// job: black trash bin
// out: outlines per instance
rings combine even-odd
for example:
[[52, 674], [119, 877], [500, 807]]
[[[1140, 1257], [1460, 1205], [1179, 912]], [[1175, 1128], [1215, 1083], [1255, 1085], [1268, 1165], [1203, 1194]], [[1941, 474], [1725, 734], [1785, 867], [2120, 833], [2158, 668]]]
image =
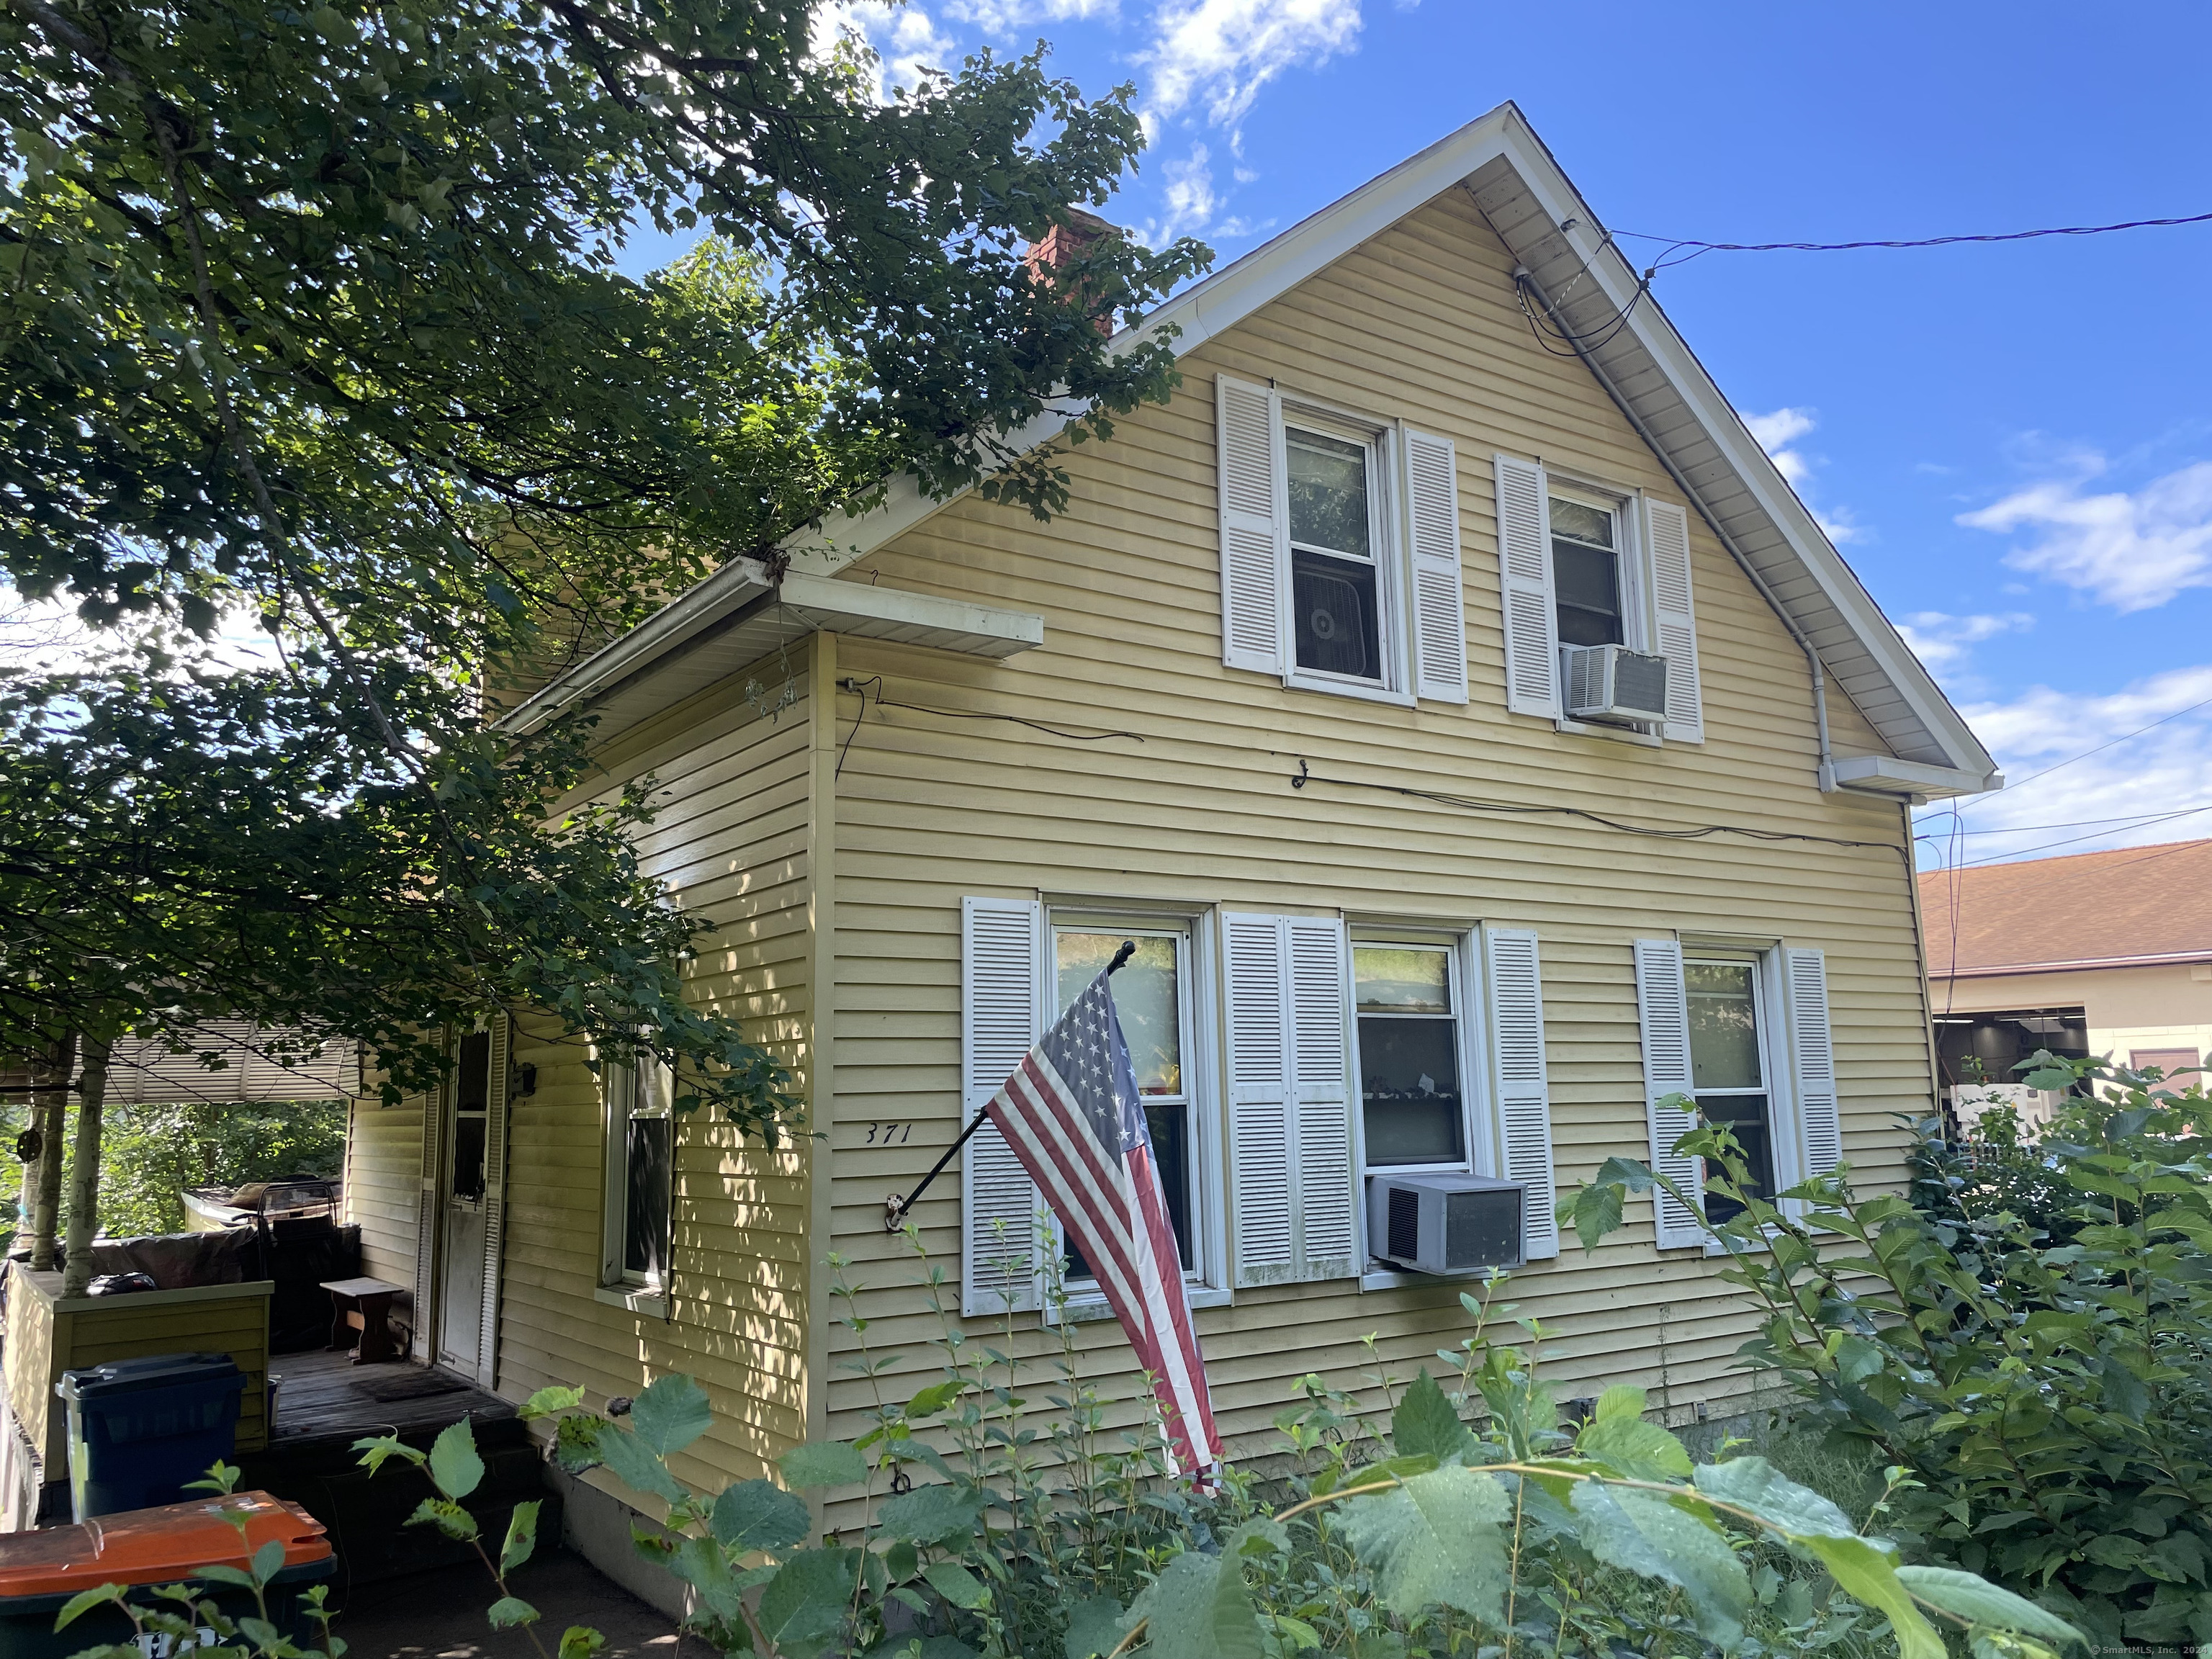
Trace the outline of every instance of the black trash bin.
[[236, 1423], [246, 1378], [229, 1355], [214, 1353], [183, 1353], [122, 1359], [64, 1373], [55, 1390], [66, 1405], [73, 1520], [172, 1504], [185, 1498], [185, 1485], [203, 1478], [212, 1463], [234, 1455]]

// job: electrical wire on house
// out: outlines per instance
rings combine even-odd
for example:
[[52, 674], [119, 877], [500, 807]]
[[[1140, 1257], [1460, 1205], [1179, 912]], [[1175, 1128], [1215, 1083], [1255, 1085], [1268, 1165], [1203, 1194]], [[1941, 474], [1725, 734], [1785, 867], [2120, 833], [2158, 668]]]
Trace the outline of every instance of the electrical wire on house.
[[872, 684], [876, 687], [874, 700], [876, 708], [897, 708], [959, 720], [994, 720], [1016, 724], [1069, 741], [1088, 744], [1117, 738], [1145, 742], [1143, 735], [1131, 731], [1112, 730], [1085, 733], [1068, 731], [1024, 717], [996, 712], [957, 710], [888, 699], [883, 695], [883, 676], [872, 676], [865, 680], [850, 676], [838, 681], [840, 690], [857, 694], [862, 702], [841, 750], [836, 775], [841, 775], [845, 757], [866, 712], [869, 700], [866, 688]]
[[[1922, 248], [1966, 244], [2002, 243], [2053, 237], [2077, 237], [2142, 228], [2164, 228], [2212, 222], [2212, 212], [2191, 216], [2145, 219], [2103, 224], [2048, 228], [2003, 233], [1955, 234], [1921, 239], [1864, 240], [1830, 243], [1802, 242], [1741, 244], [1669, 238], [1649, 234], [1622, 231], [1609, 234], [1667, 245], [1651, 264], [1653, 270], [1676, 268], [1711, 252], [1816, 252]], [[1683, 249], [1692, 250], [1678, 258], [1668, 257]]]
[[1673, 842], [1693, 841], [1717, 836], [1735, 836], [1767, 842], [1806, 842], [1848, 848], [1881, 849], [1900, 857], [1910, 874], [1913, 866], [1909, 849], [1893, 842], [1857, 840], [1726, 823], [1715, 823], [1668, 829], [1634, 824], [1583, 808], [1488, 800], [1396, 785], [1324, 776], [1313, 772], [1304, 758], [1290, 781], [1294, 790], [1317, 783], [1376, 792], [1425, 800], [1464, 811], [1514, 816], [1555, 816], [1581, 820], [1620, 833]]
[[[1965, 860], [1961, 867], [1973, 868], [2010, 860], [2057, 848], [2102, 838], [2112, 834], [2129, 832], [2106, 830], [2045, 843], [2035, 847]], [[2212, 810], [2212, 803], [2146, 817], [2133, 823], [2130, 829], [2142, 829], [2170, 823]], [[2016, 831], [1965, 832], [1969, 833], [2020, 833]]]

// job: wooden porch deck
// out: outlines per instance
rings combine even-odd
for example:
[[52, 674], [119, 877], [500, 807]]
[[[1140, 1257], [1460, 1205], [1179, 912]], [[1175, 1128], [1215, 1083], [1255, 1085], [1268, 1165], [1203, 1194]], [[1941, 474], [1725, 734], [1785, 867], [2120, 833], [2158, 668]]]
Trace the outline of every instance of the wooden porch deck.
[[515, 1407], [448, 1370], [399, 1360], [355, 1366], [346, 1352], [313, 1351], [273, 1356], [270, 1369], [282, 1381], [276, 1391], [276, 1413], [269, 1443], [270, 1451], [295, 1452], [327, 1443], [347, 1444], [362, 1437], [392, 1431], [406, 1437], [439, 1430], [466, 1416], [480, 1423], [514, 1418]]

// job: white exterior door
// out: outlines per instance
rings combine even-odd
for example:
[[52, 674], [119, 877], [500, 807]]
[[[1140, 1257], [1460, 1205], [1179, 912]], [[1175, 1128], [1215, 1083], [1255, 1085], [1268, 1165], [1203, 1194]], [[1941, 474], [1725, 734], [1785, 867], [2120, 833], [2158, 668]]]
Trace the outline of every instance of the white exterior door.
[[491, 1385], [495, 1335], [506, 1112], [504, 1022], [495, 1020], [493, 1030], [462, 1036], [457, 1067], [448, 1085], [448, 1110], [443, 1114], [441, 1171], [434, 1194], [440, 1208], [435, 1356], [439, 1364]]

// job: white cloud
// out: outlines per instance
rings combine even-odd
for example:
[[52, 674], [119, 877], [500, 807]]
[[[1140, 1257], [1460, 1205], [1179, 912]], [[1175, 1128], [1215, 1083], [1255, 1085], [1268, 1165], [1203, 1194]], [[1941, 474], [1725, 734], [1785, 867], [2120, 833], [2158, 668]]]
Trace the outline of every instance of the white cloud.
[[81, 621], [73, 604], [63, 599], [28, 600], [7, 584], [0, 584], [0, 669], [33, 674], [88, 672], [130, 652], [138, 641], [158, 641], [177, 655], [216, 670], [271, 667], [278, 661], [268, 634], [260, 627], [257, 613], [234, 604], [222, 611], [215, 635], [206, 641], [197, 641], [168, 617], [136, 618], [113, 629], [94, 629]]
[[1119, 0], [947, 0], [942, 9], [948, 19], [973, 25], [994, 34], [1005, 35], [1042, 23], [1115, 18], [1118, 15]]
[[2212, 586], [2212, 462], [2198, 462], [2156, 479], [2139, 490], [2084, 494], [2087, 480], [2105, 470], [2101, 457], [2077, 457], [2078, 477], [2035, 483], [1984, 508], [1958, 515], [1960, 525], [2000, 534], [2030, 533], [2034, 541], [2008, 554], [2006, 563], [2075, 587], [2125, 614], [2164, 605], [2186, 588]]
[[1747, 429], [1767, 453], [1832, 542], [1840, 544], [1863, 537], [1863, 532], [1853, 523], [1849, 508], [1815, 508], [1807, 489], [1816, 460], [1796, 446], [1796, 441], [1810, 434], [1817, 424], [1816, 412], [1802, 407], [1785, 407], [1764, 414], [1744, 414], [1741, 417]]
[[1231, 131], [1233, 149], [1237, 129], [1263, 85], [1290, 69], [1316, 69], [1340, 53], [1354, 50], [1362, 20], [1358, 0], [1170, 0], [1155, 15], [1153, 40], [1138, 59], [1152, 74], [1150, 105], [1164, 115], [1174, 115], [1194, 101], [1204, 103], [1209, 122]]
[[858, 33], [878, 58], [877, 96], [886, 102], [894, 90], [915, 87], [925, 69], [957, 69], [963, 55], [957, 41], [939, 29], [928, 13], [920, 7], [889, 0], [834, 0], [813, 16], [811, 38], [817, 55], [826, 55], [839, 37], [848, 33]]
[[2035, 618], [2027, 612], [1984, 613], [1959, 616], [1929, 611], [1912, 613], [1898, 624], [1899, 633], [1930, 672], [1942, 673], [1962, 665], [1974, 645], [2004, 634], [2027, 631], [2034, 625]]
[[1207, 147], [1200, 143], [1184, 160], [1166, 161], [1162, 167], [1161, 216], [1137, 228], [1139, 240], [1149, 246], [1163, 247], [1178, 235], [1203, 229], [1220, 204], [1213, 185]]
[[[2001, 793], [1964, 803], [1960, 854], [1966, 861], [2028, 855], [2045, 856], [2212, 836], [2212, 670], [2211, 663], [2163, 672], [2101, 696], [2037, 685], [2012, 701], [1970, 704], [1962, 711], [2014, 784]], [[1938, 810], [1922, 813], [1923, 830], [1948, 843], [1951, 824], [1947, 812]]]

